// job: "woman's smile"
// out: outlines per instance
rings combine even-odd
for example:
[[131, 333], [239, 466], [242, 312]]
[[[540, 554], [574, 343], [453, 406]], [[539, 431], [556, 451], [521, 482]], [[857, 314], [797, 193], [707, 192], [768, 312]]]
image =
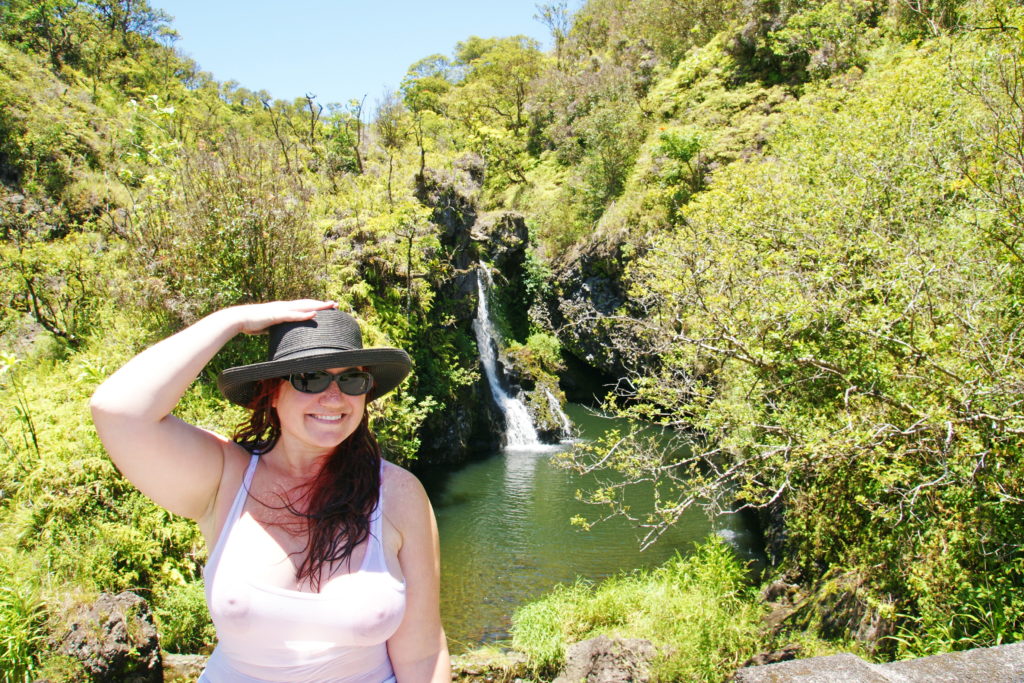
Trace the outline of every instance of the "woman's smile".
[[310, 413], [306, 415], [310, 420], [316, 424], [327, 426], [335, 426], [342, 423], [349, 415], [349, 413]]

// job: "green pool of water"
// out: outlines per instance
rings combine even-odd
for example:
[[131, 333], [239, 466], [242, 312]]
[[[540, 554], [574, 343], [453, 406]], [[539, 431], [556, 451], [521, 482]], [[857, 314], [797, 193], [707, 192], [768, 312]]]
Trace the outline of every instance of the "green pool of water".
[[[575, 491], [596, 484], [596, 479], [562, 469], [553, 462], [554, 450], [540, 452], [514, 451], [496, 453], [453, 471], [430, 471], [421, 475], [434, 506], [440, 532], [442, 560], [442, 617], [453, 653], [484, 643], [507, 639], [511, 616], [516, 607], [541, 596], [561, 582], [573, 582], [578, 576], [596, 580], [621, 571], [660, 564], [677, 552], [685, 553], [713, 532], [726, 537], [744, 557], [755, 557], [753, 534], [736, 514], [711, 520], [698, 509], [691, 510], [654, 545], [641, 553], [639, 542], [644, 533], [623, 519], [612, 519], [584, 532], [569, 522], [575, 514], [594, 518], [604, 511], [576, 500]], [[582, 439], [593, 439], [607, 429], [626, 426], [623, 421], [603, 418], [580, 406], [571, 405], [566, 408]], [[644, 511], [643, 495], [632, 501], [638, 513]]]

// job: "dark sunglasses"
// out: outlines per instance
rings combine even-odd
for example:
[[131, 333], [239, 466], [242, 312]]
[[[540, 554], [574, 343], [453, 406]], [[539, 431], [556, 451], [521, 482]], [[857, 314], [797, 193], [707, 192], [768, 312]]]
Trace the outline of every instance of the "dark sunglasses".
[[288, 379], [293, 387], [298, 391], [303, 393], [314, 394], [323, 392], [330, 386], [331, 382], [336, 382], [340, 391], [345, 394], [355, 396], [366, 394], [373, 386], [373, 377], [370, 373], [363, 371], [347, 371], [335, 374], [324, 371], [316, 371], [314, 372], [298, 373], [290, 375]]

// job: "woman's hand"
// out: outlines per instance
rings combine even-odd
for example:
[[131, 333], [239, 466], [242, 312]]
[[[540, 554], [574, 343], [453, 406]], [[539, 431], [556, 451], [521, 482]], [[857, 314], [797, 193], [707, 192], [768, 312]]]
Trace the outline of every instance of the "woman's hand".
[[237, 321], [237, 332], [251, 334], [260, 334], [266, 331], [270, 326], [281, 323], [308, 320], [314, 318], [317, 311], [336, 308], [336, 302], [310, 299], [300, 299], [289, 301], [278, 301], [266, 303], [243, 305], [230, 308], [224, 312], [233, 314]]

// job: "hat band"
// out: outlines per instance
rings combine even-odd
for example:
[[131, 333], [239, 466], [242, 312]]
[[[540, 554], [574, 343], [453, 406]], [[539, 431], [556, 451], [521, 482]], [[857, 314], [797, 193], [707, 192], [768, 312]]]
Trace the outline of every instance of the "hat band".
[[315, 348], [303, 348], [292, 351], [276, 354], [268, 360], [271, 362], [280, 361], [292, 358], [345, 352], [362, 351], [365, 349], [359, 348], [333, 347], [317, 347]]

